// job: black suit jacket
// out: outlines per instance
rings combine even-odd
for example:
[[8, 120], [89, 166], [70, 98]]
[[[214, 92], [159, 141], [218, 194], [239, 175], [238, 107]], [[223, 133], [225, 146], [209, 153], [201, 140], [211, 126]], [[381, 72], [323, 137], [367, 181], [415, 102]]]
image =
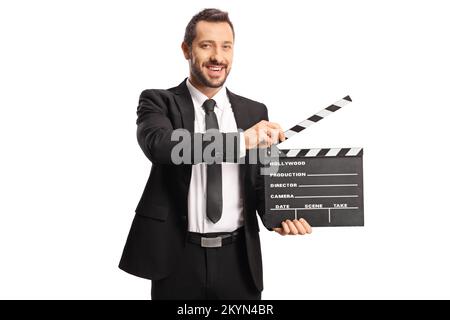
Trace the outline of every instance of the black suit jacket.
[[[119, 266], [122, 270], [140, 277], [156, 280], [167, 277], [179, 262], [184, 247], [187, 228], [187, 200], [192, 168], [191, 164], [174, 165], [170, 158], [171, 151], [176, 143], [170, 139], [173, 129], [185, 128], [194, 136], [202, 133], [194, 133], [194, 107], [185, 79], [179, 86], [166, 90], [145, 90], [141, 94], [137, 111], [137, 137], [140, 147], [152, 163], [150, 175], [141, 198], [136, 209], [135, 214]], [[262, 263], [258, 226], [256, 213], [264, 214], [264, 196], [263, 183], [259, 165], [251, 164], [247, 163], [239, 165], [240, 183], [243, 191], [244, 207], [244, 224], [248, 261], [254, 283], [259, 290], [263, 290]], [[267, 108], [262, 104], [237, 95], [227, 90], [228, 95], [238, 128], [245, 130], [262, 120], [268, 120]], [[228, 138], [236, 133], [224, 133], [224, 138]], [[224, 161], [230, 161], [228, 155], [224, 154]]]

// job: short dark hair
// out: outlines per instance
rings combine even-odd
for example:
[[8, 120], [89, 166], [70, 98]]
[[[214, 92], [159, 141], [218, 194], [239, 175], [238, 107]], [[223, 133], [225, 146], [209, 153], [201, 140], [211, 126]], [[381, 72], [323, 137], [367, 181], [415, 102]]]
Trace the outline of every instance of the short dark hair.
[[234, 30], [233, 25], [229, 18], [228, 13], [217, 9], [209, 8], [203, 10], [192, 17], [186, 28], [184, 37], [184, 41], [191, 49], [192, 43], [196, 36], [196, 26], [199, 21], [216, 22], [227, 22], [230, 26], [232, 30], [234, 39]]

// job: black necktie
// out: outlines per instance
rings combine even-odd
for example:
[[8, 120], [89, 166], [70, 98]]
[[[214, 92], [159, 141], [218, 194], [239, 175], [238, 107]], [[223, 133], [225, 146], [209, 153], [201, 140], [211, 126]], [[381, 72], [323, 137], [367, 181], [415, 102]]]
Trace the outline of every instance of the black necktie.
[[[220, 163], [216, 164], [207, 164], [207, 215], [210, 220], [214, 223], [220, 220], [222, 213], [222, 168]], [[219, 129], [218, 122], [214, 109], [216, 103], [213, 99], [209, 99], [204, 102], [202, 107], [204, 108], [206, 114], [205, 116], [206, 130], [211, 129]]]

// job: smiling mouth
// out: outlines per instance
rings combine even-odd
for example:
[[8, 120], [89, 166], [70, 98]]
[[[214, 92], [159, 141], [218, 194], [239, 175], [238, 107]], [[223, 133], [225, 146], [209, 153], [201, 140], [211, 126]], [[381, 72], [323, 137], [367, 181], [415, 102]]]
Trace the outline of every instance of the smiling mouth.
[[206, 67], [208, 68], [207, 69], [212, 71], [216, 71], [216, 72], [220, 71], [226, 67], [224, 66], [210, 65]]
[[223, 65], [206, 65], [207, 71], [207, 76], [211, 79], [220, 79], [225, 76], [224, 71], [226, 67]]

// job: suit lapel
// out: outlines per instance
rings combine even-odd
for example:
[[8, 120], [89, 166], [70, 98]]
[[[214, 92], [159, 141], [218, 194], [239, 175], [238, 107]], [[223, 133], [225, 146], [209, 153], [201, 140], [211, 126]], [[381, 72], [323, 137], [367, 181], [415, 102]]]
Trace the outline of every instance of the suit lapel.
[[[248, 111], [246, 107], [241, 98], [231, 92], [227, 88], [227, 93], [234, 115], [236, 122], [238, 130], [239, 129], [245, 130], [249, 128], [250, 124], [249, 123], [249, 116]], [[246, 171], [247, 165], [239, 165], [239, 174], [240, 182], [241, 186], [244, 186], [245, 180]], [[245, 193], [245, 186], [243, 189]]]
[[227, 89], [226, 89], [229, 100], [233, 111], [237, 126], [238, 129], [246, 130], [250, 127], [250, 123], [249, 122], [250, 118], [249, 115], [248, 110], [240, 97], [236, 95]]
[[187, 77], [178, 87], [174, 88], [175, 97], [179, 110], [181, 114], [182, 118], [183, 127], [193, 134], [194, 131], [194, 126], [195, 116], [194, 107], [190, 93], [188, 88], [186, 84]]

